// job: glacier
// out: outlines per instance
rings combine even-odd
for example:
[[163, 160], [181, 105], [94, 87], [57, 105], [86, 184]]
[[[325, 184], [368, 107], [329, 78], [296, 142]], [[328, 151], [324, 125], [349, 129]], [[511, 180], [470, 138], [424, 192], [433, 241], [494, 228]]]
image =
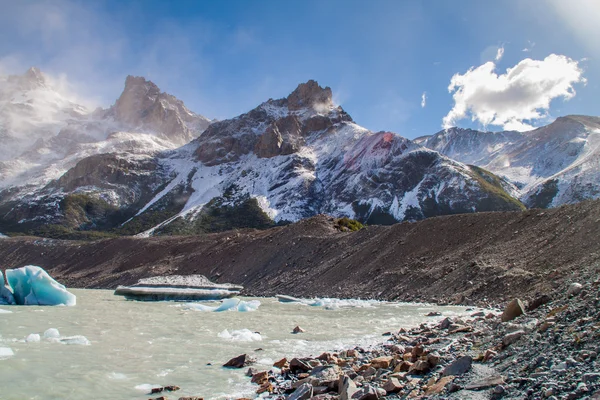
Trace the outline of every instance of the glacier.
[[20, 268], [6, 270], [6, 279], [14, 297], [14, 304], [21, 305], [61, 305], [72, 306], [76, 305], [76, 296], [66, 290], [65, 286], [57, 282], [41, 267], [28, 265]]

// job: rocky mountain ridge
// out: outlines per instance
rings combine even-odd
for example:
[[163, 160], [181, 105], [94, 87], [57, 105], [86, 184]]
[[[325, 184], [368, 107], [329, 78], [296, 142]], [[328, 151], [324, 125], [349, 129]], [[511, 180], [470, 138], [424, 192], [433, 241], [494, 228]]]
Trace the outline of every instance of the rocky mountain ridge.
[[[486, 211], [519, 210], [525, 208], [517, 198], [524, 193], [524, 184], [508, 175], [502, 176], [488, 171], [496, 164], [483, 160], [522, 141], [520, 133], [512, 132], [490, 135], [457, 129], [412, 141], [392, 132], [373, 132], [356, 124], [341, 107], [333, 103], [332, 91], [312, 80], [301, 84], [286, 98], [267, 101], [246, 113], [234, 118], [210, 123], [207, 119], [188, 110], [180, 100], [163, 92], [153, 83], [143, 78], [128, 76], [123, 92], [112, 107], [75, 115], [56, 124], [53, 132], [10, 160], [0, 162], [0, 232], [26, 232], [71, 238], [73, 232], [101, 232], [142, 235], [198, 233], [245, 227], [265, 227], [296, 221], [321, 213], [354, 218], [370, 224], [389, 224], [405, 220], [413, 221], [437, 215]], [[41, 73], [34, 69], [24, 76], [35, 85]]]
[[453, 159], [482, 167], [513, 183], [519, 190], [513, 194], [529, 207], [537, 207], [546, 208], [600, 197], [600, 148], [600, 117], [571, 115], [558, 118], [550, 124], [528, 132], [501, 132], [495, 133], [453, 128], [439, 132], [437, 134], [416, 139], [418, 143], [444, 154]]

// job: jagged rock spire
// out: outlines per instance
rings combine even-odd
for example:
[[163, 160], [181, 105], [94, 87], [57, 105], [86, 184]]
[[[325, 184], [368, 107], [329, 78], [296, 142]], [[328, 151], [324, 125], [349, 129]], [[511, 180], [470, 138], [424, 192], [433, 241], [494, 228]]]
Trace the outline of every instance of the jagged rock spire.
[[322, 87], [314, 80], [309, 80], [308, 82], [300, 84], [287, 98], [288, 106], [288, 110], [296, 110], [308, 107], [313, 107], [316, 105], [322, 105], [329, 106], [333, 105], [332, 96], [332, 91], [330, 87]]

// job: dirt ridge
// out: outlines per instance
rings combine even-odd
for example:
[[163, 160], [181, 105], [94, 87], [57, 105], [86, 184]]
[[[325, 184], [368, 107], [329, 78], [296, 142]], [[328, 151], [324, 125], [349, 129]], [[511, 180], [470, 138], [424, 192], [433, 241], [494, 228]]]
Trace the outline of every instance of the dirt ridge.
[[199, 236], [142, 238], [128, 237], [89, 242], [75, 242], [35, 238], [0, 239], [0, 268], [14, 268], [29, 264], [40, 265], [59, 281], [70, 287], [93, 288], [114, 288], [120, 284], [133, 284], [140, 278], [170, 274], [201, 274], [218, 283], [227, 282], [244, 285], [246, 294], [264, 296], [279, 294], [306, 297], [374, 298], [392, 300], [489, 304], [497, 304], [513, 297], [532, 298], [541, 293], [551, 293], [565, 282], [589, 280], [600, 272], [600, 201], [596, 200], [545, 210], [535, 209], [519, 212], [492, 212], [435, 217], [414, 223], [402, 223], [391, 226], [370, 226], [357, 232], [340, 232], [334, 228], [334, 218], [321, 215], [287, 226], [261, 231], [254, 230], [236, 231]]

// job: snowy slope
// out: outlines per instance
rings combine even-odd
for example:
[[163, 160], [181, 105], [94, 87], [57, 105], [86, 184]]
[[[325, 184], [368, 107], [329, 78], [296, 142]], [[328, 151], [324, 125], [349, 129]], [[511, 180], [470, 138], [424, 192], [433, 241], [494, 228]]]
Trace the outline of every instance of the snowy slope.
[[106, 153], [115, 153], [137, 157], [141, 155], [153, 157], [160, 152], [174, 149], [200, 135], [210, 122], [204, 117], [189, 111], [181, 101], [170, 95], [162, 92], [153, 83], [141, 78], [127, 77], [124, 91], [113, 107], [106, 110], [98, 109], [92, 112], [74, 102], [37, 69], [32, 68], [21, 76], [0, 77], [0, 204], [21, 196], [32, 195], [41, 190], [50, 182], [60, 177], [81, 160], [94, 155]]
[[551, 124], [525, 133], [508, 132], [490, 133], [454, 128], [418, 140], [424, 145], [459, 161], [470, 163], [483, 167], [507, 179], [519, 187], [518, 195], [528, 206], [549, 207], [572, 203], [587, 199], [600, 197], [600, 149], [599, 144], [600, 118], [584, 116], [569, 116], [559, 118]]
[[314, 80], [301, 84], [286, 98], [268, 101], [233, 119], [215, 122], [188, 144], [177, 147], [192, 131], [192, 126], [206, 122], [187, 112], [182, 103], [158, 90], [155, 85], [141, 78], [127, 77], [124, 93], [110, 109], [97, 111], [69, 122], [54, 136], [39, 143], [17, 158], [0, 166], [5, 171], [0, 184], [6, 189], [0, 193], [0, 226], [5, 232], [33, 228], [38, 224], [57, 224], [75, 229], [115, 229], [147, 236], [161, 231], [166, 226], [194, 224], [211, 203], [235, 208], [251, 199], [275, 222], [294, 221], [320, 213], [352, 217], [368, 223], [390, 223], [452, 213], [519, 209], [523, 206], [505, 192], [511, 185], [487, 173], [467, 166], [391, 132], [373, 132], [356, 124], [344, 110], [333, 103], [331, 89], [320, 87]]
[[[299, 86], [287, 99], [271, 100], [236, 118], [215, 123], [199, 138], [162, 161], [175, 178], [137, 213], [142, 214], [156, 205], [175, 188], [189, 184], [192, 193], [179, 212], [160, 224], [144, 232], [145, 237], [180, 217], [192, 223], [204, 206], [215, 197], [223, 196], [228, 189], [235, 188], [235, 196], [255, 198], [264, 212], [276, 221], [294, 221], [320, 213], [351, 217], [372, 223], [388, 223], [450, 213], [519, 208], [518, 202], [499, 198], [482, 186], [470, 168], [391, 132], [372, 132], [356, 124], [343, 110], [332, 103], [327, 90], [308, 82]], [[291, 104], [289, 100], [297, 91], [308, 91], [302, 107]], [[318, 97], [322, 102], [311, 103], [311, 97]]]

